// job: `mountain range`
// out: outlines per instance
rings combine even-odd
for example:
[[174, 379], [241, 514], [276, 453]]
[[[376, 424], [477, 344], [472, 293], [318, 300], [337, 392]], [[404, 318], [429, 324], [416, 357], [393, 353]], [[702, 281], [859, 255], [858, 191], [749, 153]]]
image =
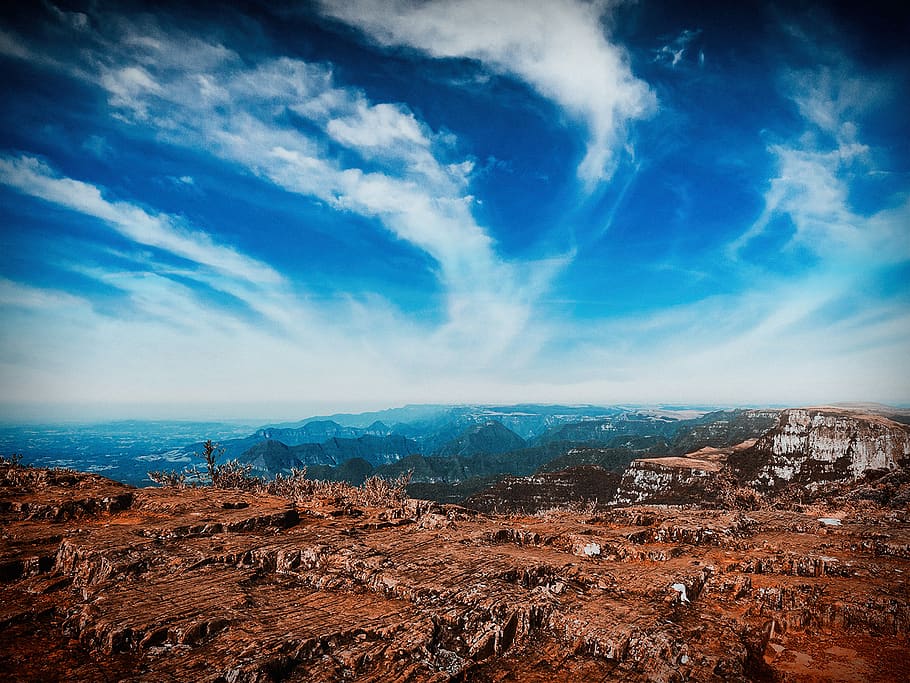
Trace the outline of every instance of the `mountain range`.
[[[254, 473], [267, 478], [306, 467], [308, 477], [359, 484], [372, 475], [391, 478], [410, 472], [412, 495], [448, 502], [458, 502], [508, 477], [520, 477], [581, 466], [597, 467], [620, 475], [635, 458], [683, 452], [704, 446], [725, 446], [759, 436], [776, 423], [778, 411], [737, 409], [708, 411], [682, 407], [519, 405], [507, 406], [412, 406], [356, 415], [342, 414], [314, 417], [298, 422], [262, 426], [247, 436], [222, 442], [223, 458], [251, 466]], [[201, 451], [201, 443], [186, 447], [186, 454]]]

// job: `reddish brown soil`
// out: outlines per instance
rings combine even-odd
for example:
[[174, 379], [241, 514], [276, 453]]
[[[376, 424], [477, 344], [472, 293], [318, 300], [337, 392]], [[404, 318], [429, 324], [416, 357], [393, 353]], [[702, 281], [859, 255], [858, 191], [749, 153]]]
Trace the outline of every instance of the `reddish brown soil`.
[[[821, 681], [910, 681], [910, 520], [907, 511], [814, 510], [812, 514], [645, 508], [619, 509], [594, 517], [560, 511], [534, 517], [487, 516], [416, 501], [388, 508], [355, 508], [330, 499], [295, 504], [278, 497], [209, 489], [131, 489], [91, 475], [73, 475], [5, 467], [0, 476], [0, 680], [401, 681], [719, 681], [742, 680]], [[817, 517], [843, 517], [842, 526], [824, 526]], [[689, 603], [684, 603], [672, 584], [684, 584]]]

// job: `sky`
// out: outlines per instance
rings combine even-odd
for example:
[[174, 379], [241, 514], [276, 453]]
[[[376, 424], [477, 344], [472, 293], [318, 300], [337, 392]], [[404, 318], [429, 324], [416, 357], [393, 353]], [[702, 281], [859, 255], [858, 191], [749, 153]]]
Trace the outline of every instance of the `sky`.
[[44, 3], [7, 3], [0, 19], [0, 418], [228, 417], [299, 418], [318, 412], [380, 408], [409, 403], [586, 403], [811, 404], [847, 401], [910, 403], [910, 138], [907, 134], [910, 50], [904, 38], [910, 21], [887, 2], [846, 8], [815, 2], [680, 3], [567, 0], [318, 0], [295, 3]]

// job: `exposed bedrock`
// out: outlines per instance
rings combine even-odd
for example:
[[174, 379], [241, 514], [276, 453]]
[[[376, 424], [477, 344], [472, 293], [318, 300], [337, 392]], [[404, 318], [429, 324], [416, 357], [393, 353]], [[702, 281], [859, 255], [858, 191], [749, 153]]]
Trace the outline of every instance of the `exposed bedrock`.
[[[905, 512], [885, 511], [748, 512], [652, 507], [617, 508], [593, 516], [560, 510], [532, 516], [481, 515], [456, 507], [412, 501], [391, 507], [353, 507], [324, 499], [293, 504], [279, 497], [199, 488], [133, 490], [128, 508], [87, 510], [77, 517], [30, 518], [13, 504], [2, 506], [2, 564], [43, 557], [27, 571], [9, 572], [0, 584], [0, 678], [7, 680], [97, 680], [99, 670], [115, 680], [286, 681], [549, 681], [599, 680], [660, 681], [836, 680], [835, 667], [849, 665], [857, 680], [894, 680], [906, 671], [910, 636], [910, 562], [899, 550], [910, 545], [910, 523]], [[47, 483], [29, 489], [3, 484], [0, 500], [64, 505], [77, 490], [79, 500], [90, 500], [105, 481], [76, 478], [80, 485]], [[800, 673], [797, 665], [808, 657], [814, 666]], [[818, 520], [839, 514], [837, 526]]]

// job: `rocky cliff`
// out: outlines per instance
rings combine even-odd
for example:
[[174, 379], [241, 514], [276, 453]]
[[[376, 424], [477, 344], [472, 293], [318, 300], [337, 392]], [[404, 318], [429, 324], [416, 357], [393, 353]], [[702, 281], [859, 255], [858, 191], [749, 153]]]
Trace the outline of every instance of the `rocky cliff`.
[[261, 681], [600, 681], [907, 680], [910, 670], [910, 519], [905, 511], [818, 509], [801, 513], [704, 511], [663, 508], [620, 508], [595, 516], [560, 511], [534, 516], [489, 516], [412, 500], [389, 506], [364, 506], [338, 495], [299, 499], [208, 488], [132, 489], [93, 475], [1, 466], [0, 474], [0, 679], [13, 681], [190, 680], [218, 682]]
[[910, 428], [881, 416], [833, 408], [780, 410], [777, 424], [759, 437], [728, 448], [704, 448], [684, 456], [635, 459], [624, 474], [612, 504], [624, 505], [644, 502], [670, 504], [715, 503], [733, 488], [753, 489], [772, 498], [777, 493], [800, 491], [810, 495], [829, 489], [841, 494], [843, 487], [859, 480], [876, 479], [889, 472], [903, 471], [910, 466]]
[[732, 449], [719, 449], [707, 447], [684, 457], [666, 457], [639, 459], [632, 462], [623, 475], [617, 491], [611, 502], [614, 505], [626, 505], [644, 502], [671, 504], [688, 504], [705, 501], [712, 490], [711, 482], [718, 476]]
[[881, 416], [865, 414], [830, 408], [792, 409], [783, 411], [778, 425], [759, 438], [752, 451], [742, 453], [731, 459], [731, 464], [740, 479], [749, 485], [762, 490], [770, 490], [794, 483], [810, 489], [833, 481], [854, 481], [873, 471], [890, 471], [910, 465], [910, 428]]

